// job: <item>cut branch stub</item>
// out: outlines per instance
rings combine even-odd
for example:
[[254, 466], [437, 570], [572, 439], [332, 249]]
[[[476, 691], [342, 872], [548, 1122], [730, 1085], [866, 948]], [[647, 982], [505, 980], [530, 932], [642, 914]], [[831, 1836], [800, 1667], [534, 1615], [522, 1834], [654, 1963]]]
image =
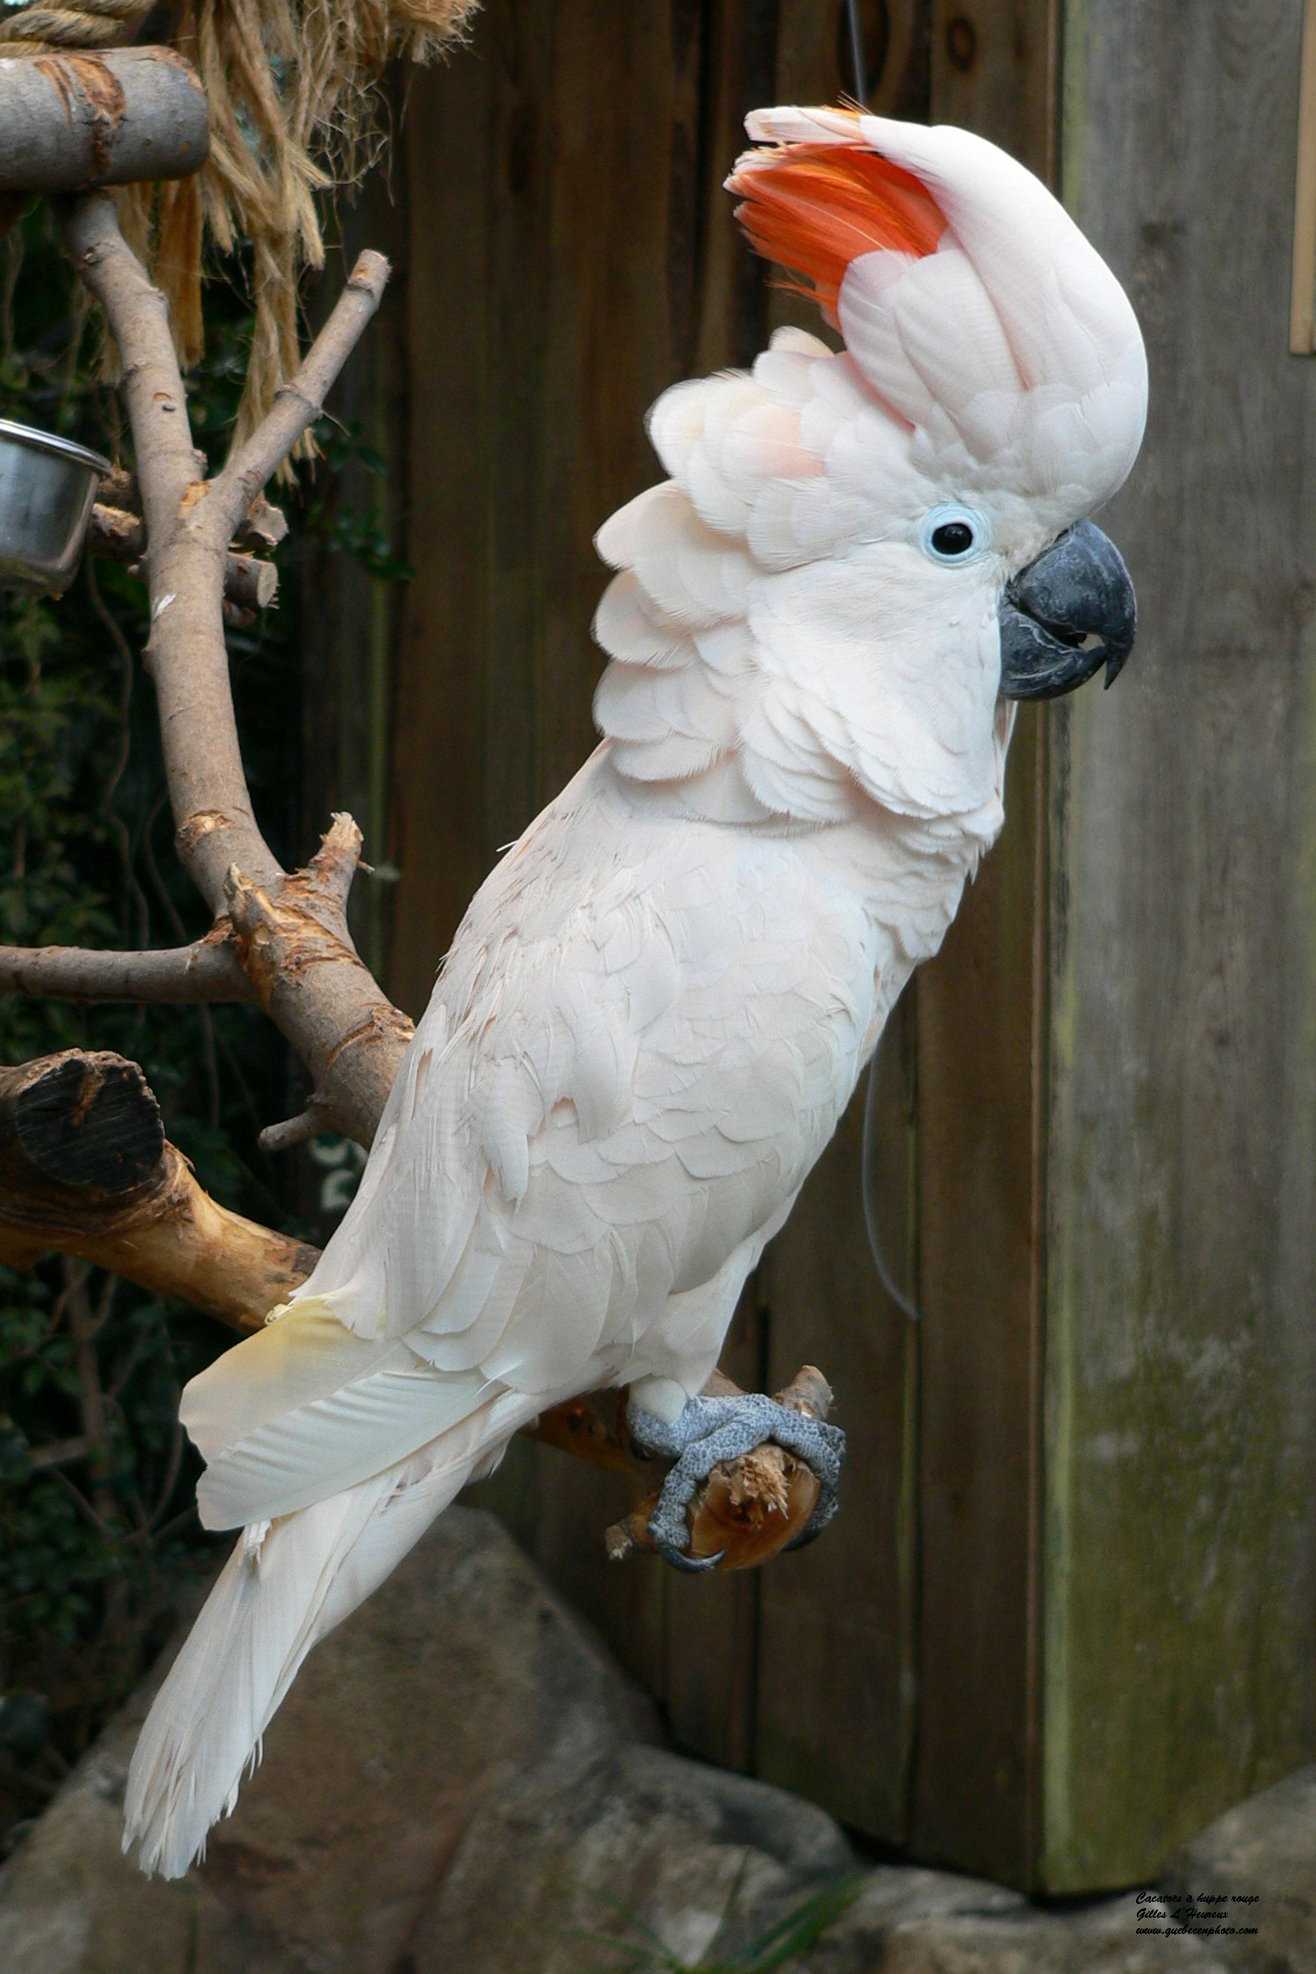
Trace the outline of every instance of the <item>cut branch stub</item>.
[[[144, 578], [147, 538], [144, 520], [134, 512], [99, 501], [93, 506], [86, 545], [89, 553], [104, 556], [129, 566], [130, 572]], [[279, 573], [275, 564], [242, 551], [230, 550], [225, 559], [224, 600], [243, 611], [253, 612], [274, 606], [277, 597]]]
[[209, 125], [206, 99], [193, 67], [170, 48], [144, 47], [96, 52], [56, 52], [8, 58], [0, 66], [0, 191], [63, 193], [91, 187], [183, 178], [199, 170], [209, 153]]
[[112, 1270], [155, 1292], [179, 1297], [227, 1320], [252, 1329], [313, 1267], [316, 1251], [226, 1211], [203, 1192], [182, 1155], [166, 1141], [157, 1103], [138, 1066], [115, 1055], [72, 1051], [14, 1068], [0, 1068], [0, 1261], [24, 1268], [53, 1248]]
[[150, 1177], [163, 1155], [165, 1137], [158, 1104], [136, 1065], [114, 1055], [73, 1051], [18, 1068], [0, 1068], [0, 1172], [5, 1182], [4, 1211], [11, 1220], [22, 1215], [22, 1198], [45, 1187], [85, 1189], [108, 1197], [130, 1193]]

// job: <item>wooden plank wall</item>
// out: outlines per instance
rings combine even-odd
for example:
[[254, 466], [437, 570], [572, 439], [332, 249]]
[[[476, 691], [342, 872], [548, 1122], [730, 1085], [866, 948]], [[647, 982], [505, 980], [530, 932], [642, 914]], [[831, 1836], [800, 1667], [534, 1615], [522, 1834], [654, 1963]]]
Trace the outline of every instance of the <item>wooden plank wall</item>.
[[1235, 1800], [1311, 1757], [1316, 1594], [1316, 1340], [1312, 1211], [1316, 1188], [1316, 715], [1312, 601], [1316, 576], [1316, 362], [1286, 353], [1302, 8], [1287, 1], [1070, 0], [1066, 17], [1064, 185], [1072, 208], [1129, 282], [1149, 343], [1152, 385], [1150, 434], [1136, 474], [1102, 521], [1124, 548], [1140, 589], [1140, 648], [1115, 692], [1072, 700], [1052, 725], [1052, 1106], [1046, 1394], [1044, 1876], [1056, 1888], [1126, 1881]]
[[[833, 99], [847, 82], [841, 0], [738, 0], [702, 5], [683, 0], [493, 0], [476, 24], [472, 53], [413, 85], [406, 131], [411, 392], [409, 500], [416, 579], [407, 593], [399, 674], [393, 860], [402, 869], [389, 985], [409, 1007], [422, 1006], [442, 946], [487, 865], [570, 773], [591, 744], [589, 701], [600, 663], [586, 631], [604, 580], [590, 537], [611, 510], [658, 475], [641, 423], [645, 409], [671, 380], [753, 357], [782, 308], [735, 234], [721, 180], [741, 143], [744, 111], [762, 101]], [[754, 1387], [820, 1358], [836, 1379], [852, 1434], [851, 1515], [841, 1534], [765, 1576], [692, 1585], [646, 1563], [618, 1572], [603, 1564], [599, 1534], [627, 1498], [616, 1482], [580, 1471], [543, 1449], [518, 1448], [489, 1492], [523, 1537], [667, 1707], [678, 1738], [711, 1757], [806, 1786], [864, 1827], [897, 1841], [904, 1835], [913, 1721], [913, 1336], [881, 1294], [867, 1258], [858, 1181], [859, 1113], [811, 1185], [808, 1203], [745, 1299], [725, 1364]], [[887, 1063], [883, 1164], [893, 1266], [910, 1279], [912, 1038]], [[880, 99], [897, 113], [926, 114], [930, 9], [893, 7]], [[865, 9], [870, 38], [883, 39], [883, 9]]]
[[[920, 1369], [918, 1737], [909, 1840], [918, 1854], [1028, 1884], [1037, 1846], [1038, 1512], [1041, 1480], [1038, 1430], [1043, 1174], [1041, 1036], [1045, 1005], [1042, 947], [1046, 912], [1044, 803], [1046, 713], [1022, 707], [1009, 759], [1004, 837], [983, 866], [937, 959], [917, 980], [920, 1287], [924, 1311]], [[1053, 162], [1057, 20], [1052, 0], [1006, 0], [1003, 5], [937, 8], [932, 47], [932, 115], [979, 130], [1048, 178]]]
[[[685, 1746], [801, 1789], [876, 1838], [1022, 1884], [1071, 1891], [1144, 1878], [1176, 1839], [1311, 1750], [1313, 1533], [1310, 1209], [1314, 1137], [1316, 740], [1310, 684], [1313, 367], [1284, 356], [1299, 10], [1287, 0], [1101, 0], [864, 0], [877, 105], [975, 126], [1063, 182], [1086, 227], [1132, 284], [1151, 342], [1155, 391], [1150, 447], [1109, 523], [1133, 564], [1145, 615], [1140, 653], [1116, 691], [1022, 723], [1011, 761], [1010, 824], [945, 946], [900, 1010], [882, 1057], [877, 1202], [894, 1275], [916, 1287], [925, 1320], [916, 1330], [885, 1300], [867, 1258], [858, 1180], [862, 1120], [853, 1111], [746, 1297], [725, 1362], [743, 1383], [772, 1386], [807, 1357], [830, 1372], [852, 1440], [844, 1512], [825, 1542], [750, 1579], [688, 1584], [649, 1564], [608, 1570], [598, 1540], [626, 1492], [546, 1450], [519, 1445], [487, 1494], [666, 1708]], [[593, 744], [588, 705], [600, 664], [586, 630], [605, 579], [589, 544], [603, 518], [657, 475], [641, 413], [672, 379], [751, 358], [785, 308], [735, 239], [721, 180], [754, 103], [834, 97], [849, 81], [841, 0], [487, 0], [469, 51], [413, 81], [393, 184], [396, 275], [380, 377], [412, 563], [395, 666], [390, 861], [398, 867], [388, 987], [418, 1013], [450, 933], [481, 876]], [[352, 699], [351, 645], [380, 635], [344, 606], [331, 629], [342, 718], [320, 711], [315, 743], [370, 794], [375, 728]], [[1053, 116], [1063, 24], [1064, 130]]]
[[[519, 1446], [487, 1494], [665, 1706], [683, 1745], [805, 1791], [873, 1835], [1017, 1878], [1027, 1871], [1031, 1612], [1027, 1571], [1036, 1459], [1030, 1428], [1035, 1343], [1034, 1003], [1036, 834], [1028, 819], [1039, 756], [1025, 737], [1014, 766], [1015, 838], [976, 887], [953, 951], [909, 998], [883, 1051], [878, 1206], [891, 1267], [928, 1308], [920, 1333], [885, 1299], [868, 1258], [859, 1185], [861, 1113], [854, 1109], [744, 1301], [725, 1363], [744, 1383], [769, 1386], [812, 1358], [834, 1377], [851, 1440], [846, 1512], [824, 1543], [750, 1579], [690, 1584], [646, 1564], [616, 1572], [603, 1565], [598, 1534], [623, 1500], [616, 1483]], [[603, 582], [589, 539], [610, 510], [657, 476], [640, 415], [668, 381], [754, 355], [773, 320], [817, 318], [772, 293], [736, 238], [720, 180], [740, 144], [743, 112], [761, 101], [834, 99], [850, 82], [842, 1], [491, 0], [467, 56], [412, 87], [405, 135], [411, 560], [399, 670], [391, 860], [401, 868], [389, 985], [406, 1006], [422, 1007], [438, 956], [479, 877], [589, 748], [589, 699], [599, 662], [585, 632]], [[970, 46], [963, 16], [920, 0], [863, 8], [875, 105], [897, 115], [974, 118], [1046, 167], [1052, 39], [1049, 0], [986, 10]]]

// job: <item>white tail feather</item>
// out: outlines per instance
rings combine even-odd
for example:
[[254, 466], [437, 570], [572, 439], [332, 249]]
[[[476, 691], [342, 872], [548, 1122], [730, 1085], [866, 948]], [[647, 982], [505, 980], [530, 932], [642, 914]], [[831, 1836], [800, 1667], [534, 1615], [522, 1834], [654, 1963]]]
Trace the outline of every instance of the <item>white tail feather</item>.
[[147, 1716], [131, 1766], [126, 1794], [124, 1849], [139, 1845], [142, 1869], [178, 1878], [204, 1850], [207, 1831], [234, 1808], [244, 1769], [259, 1763], [261, 1738], [310, 1649], [381, 1583], [480, 1464], [539, 1406], [517, 1394], [502, 1394], [405, 1463], [268, 1525], [254, 1524], [239, 1540]]

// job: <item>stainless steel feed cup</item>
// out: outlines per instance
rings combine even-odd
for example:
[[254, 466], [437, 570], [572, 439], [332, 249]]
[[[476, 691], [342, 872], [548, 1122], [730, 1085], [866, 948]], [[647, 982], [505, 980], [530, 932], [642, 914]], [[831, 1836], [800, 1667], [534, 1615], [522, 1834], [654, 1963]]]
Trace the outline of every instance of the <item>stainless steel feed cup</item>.
[[75, 442], [0, 419], [0, 587], [57, 595], [68, 588], [78, 565], [99, 478], [111, 470], [108, 460]]

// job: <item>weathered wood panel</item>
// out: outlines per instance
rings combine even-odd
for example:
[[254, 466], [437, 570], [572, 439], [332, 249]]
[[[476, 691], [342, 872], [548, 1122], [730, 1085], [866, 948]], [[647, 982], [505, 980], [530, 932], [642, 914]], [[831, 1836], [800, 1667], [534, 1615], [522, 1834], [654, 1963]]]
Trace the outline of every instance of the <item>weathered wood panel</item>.
[[[1316, 1167], [1315, 712], [1311, 668], [1313, 369], [1284, 355], [1299, 10], [1284, 5], [1066, 0], [1064, 176], [1082, 222], [1132, 284], [1152, 345], [1155, 396], [1149, 449], [1110, 526], [1130, 556], [1145, 610], [1141, 650], [1118, 690], [1022, 722], [1011, 760], [1008, 829], [887, 1044], [879, 1117], [880, 1212], [894, 1275], [917, 1282], [925, 1323], [915, 1330], [886, 1302], [867, 1259], [858, 1183], [861, 1119], [852, 1112], [741, 1309], [728, 1360], [746, 1383], [771, 1384], [811, 1357], [832, 1374], [852, 1446], [844, 1513], [823, 1545], [742, 1582], [678, 1584], [655, 1565], [606, 1570], [597, 1543], [625, 1490], [542, 1449], [517, 1448], [493, 1488], [508, 1518], [657, 1695], [687, 1746], [799, 1787], [877, 1836], [1018, 1882], [1071, 1891], [1144, 1877], [1174, 1840], [1311, 1748], [1313, 1574], [1309, 1214]], [[411, 90], [402, 286], [408, 314], [410, 586], [399, 666], [393, 854], [401, 869], [389, 985], [417, 1009], [468, 896], [494, 857], [585, 755], [597, 659], [585, 631], [604, 579], [589, 542], [601, 519], [656, 475], [640, 414], [669, 380], [750, 356], [768, 319], [810, 312], [771, 296], [734, 237], [720, 180], [754, 102], [834, 96], [848, 80], [840, 0], [490, 0], [471, 52]], [[1056, 0], [911, 1], [862, 10], [880, 105], [970, 123], [1045, 171], [1055, 154]]]
[[1097, 8], [1071, 1], [1066, 10], [1064, 185], [1078, 218], [1130, 285], [1150, 344], [1152, 421], [1141, 464], [1108, 516], [1139, 584], [1140, 650], [1115, 693], [1076, 698], [1053, 723], [1051, 1231], [1047, 1297], [1043, 1875], [1053, 1890], [1129, 1881], [1231, 1802], [1311, 1756], [1316, 1476], [1312, 1208], [1316, 1187], [1316, 774], [1311, 616], [1316, 574], [1316, 365], [1286, 354], [1301, 9], [1285, 0], [1106, 0]]
[[[1041, 1102], [1045, 885], [1039, 790], [1045, 752], [1045, 715], [1022, 708], [1008, 766], [1005, 834], [983, 866], [937, 959], [920, 975], [918, 1009], [919, 1288], [922, 1306], [919, 1431], [920, 1584], [918, 1750], [910, 1838], [917, 1852], [1021, 1883], [1029, 1881], [1036, 1844], [1038, 1390], [1042, 1192]], [[1000, 143], [1045, 177], [1053, 146], [1053, 77], [1057, 28], [1052, 0], [1000, 0], [965, 8], [937, 2], [931, 46], [932, 119], [961, 123]]]
[[[312, 313], [317, 323], [328, 315], [345, 274], [365, 246], [384, 252], [396, 268], [379, 312], [331, 394], [329, 412], [385, 462], [386, 472], [371, 471], [355, 446], [345, 463], [318, 464], [310, 488], [316, 525], [306, 557], [296, 565], [302, 629], [301, 835], [297, 854], [307, 855], [334, 810], [347, 809], [363, 828], [365, 857], [375, 868], [385, 864], [389, 847], [394, 666], [404, 590], [375, 580], [361, 558], [344, 552], [337, 530], [376, 516], [390, 545], [403, 542], [407, 488], [408, 328], [404, 273], [397, 264], [406, 259], [405, 179], [399, 197], [372, 174], [355, 200], [343, 203], [330, 245], [326, 271], [313, 293]], [[384, 920], [389, 886], [362, 876], [353, 887], [350, 908], [353, 931], [362, 954], [374, 970], [385, 967]]]

